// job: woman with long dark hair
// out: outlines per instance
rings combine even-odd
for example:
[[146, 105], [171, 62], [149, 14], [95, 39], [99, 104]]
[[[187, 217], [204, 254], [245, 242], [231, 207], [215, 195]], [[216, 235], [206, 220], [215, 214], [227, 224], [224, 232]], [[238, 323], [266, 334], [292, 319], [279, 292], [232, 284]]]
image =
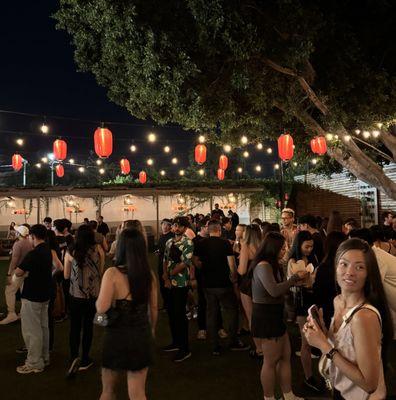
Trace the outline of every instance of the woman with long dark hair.
[[[69, 342], [70, 346], [71, 362], [67, 374], [68, 378], [74, 375], [77, 370], [87, 370], [93, 363], [89, 355], [93, 337], [93, 321], [95, 313], [95, 302], [99, 294], [101, 274], [101, 253], [98, 249], [99, 245], [95, 243], [95, 237], [94, 232], [89, 225], [81, 225], [78, 229], [75, 241], [71, 248], [67, 250], [65, 257], [64, 274], [65, 279], [70, 279], [70, 335]], [[79, 354], [80, 342], [82, 342], [82, 357], [80, 362]]]
[[284, 312], [284, 296], [291, 287], [298, 284], [306, 277], [307, 273], [301, 271], [293, 275], [285, 282], [282, 268], [279, 261], [284, 257], [286, 250], [285, 238], [278, 232], [269, 232], [264, 239], [254, 258], [253, 265], [252, 293], [253, 297], [253, 307], [251, 327], [253, 337], [259, 340], [263, 356], [263, 363], [261, 373], [261, 381], [264, 393], [264, 399], [273, 399], [277, 373], [285, 400], [300, 399], [293, 394], [291, 384], [290, 343], [283, 318]]
[[311, 345], [318, 348], [331, 361], [327, 373], [334, 390], [333, 399], [357, 400], [364, 399], [386, 399], [386, 391], [383, 369], [384, 357], [387, 346], [393, 338], [393, 329], [388, 306], [381, 279], [376, 257], [369, 244], [361, 239], [354, 238], [346, 241], [340, 245], [335, 258], [336, 280], [342, 292], [334, 300], [334, 315], [329, 332], [322, 326], [309, 317], [304, 327], [304, 333], [307, 340]]
[[304, 384], [315, 391], [319, 392], [324, 389], [324, 385], [317, 381], [313, 375], [312, 369], [311, 350], [302, 332], [308, 313], [308, 308], [314, 304], [314, 298], [312, 286], [315, 274], [314, 268], [318, 266], [318, 260], [313, 252], [314, 244], [313, 238], [310, 232], [306, 231], [299, 231], [294, 238], [292, 247], [289, 255], [288, 268], [288, 276], [290, 276], [299, 269], [311, 269], [307, 278], [301, 286], [294, 289], [293, 293], [296, 318], [301, 334], [301, 346], [299, 356], [300, 354], [301, 362], [303, 368], [305, 377]]
[[106, 329], [103, 345], [102, 376], [102, 383], [103, 387], [100, 400], [115, 399], [115, 387], [121, 372], [127, 372], [128, 390], [130, 399], [146, 400], [145, 391], [145, 385], [148, 369], [153, 361], [153, 339], [157, 318], [157, 283], [148, 263], [146, 241], [141, 232], [132, 228], [123, 230], [118, 240], [115, 258], [115, 267], [108, 268], [104, 274], [96, 307], [98, 313], [104, 313], [112, 309], [114, 321]]
[[313, 288], [315, 303], [319, 308], [322, 308], [324, 321], [327, 328], [330, 326], [331, 319], [334, 313], [333, 301], [337, 293], [335, 277], [335, 268], [334, 266], [336, 253], [340, 244], [348, 238], [341, 232], [333, 231], [326, 237], [325, 244], [325, 255], [322, 261], [317, 268]]

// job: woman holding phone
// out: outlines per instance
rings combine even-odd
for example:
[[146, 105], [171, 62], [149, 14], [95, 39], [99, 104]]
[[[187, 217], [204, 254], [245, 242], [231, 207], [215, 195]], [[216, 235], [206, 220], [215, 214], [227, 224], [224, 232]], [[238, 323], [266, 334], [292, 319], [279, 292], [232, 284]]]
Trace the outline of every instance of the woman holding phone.
[[374, 252], [365, 241], [355, 238], [343, 242], [338, 249], [335, 262], [336, 270], [336, 280], [342, 292], [334, 299], [334, 316], [329, 330], [327, 333], [322, 320], [321, 326], [310, 316], [302, 329], [309, 344], [321, 350], [330, 363], [326, 374], [333, 388], [333, 398], [351, 400], [376, 399], [386, 399], [386, 391], [383, 370], [383, 360], [382, 356], [386, 351], [387, 344], [392, 340], [393, 330], [388, 307], [382, 284], [377, 262]]

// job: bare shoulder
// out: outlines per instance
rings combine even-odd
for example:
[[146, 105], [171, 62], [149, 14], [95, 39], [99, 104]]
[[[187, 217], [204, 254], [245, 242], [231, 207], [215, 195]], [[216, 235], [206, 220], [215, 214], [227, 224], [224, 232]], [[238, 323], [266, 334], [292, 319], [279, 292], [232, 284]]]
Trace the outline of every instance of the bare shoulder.
[[379, 318], [377, 314], [372, 310], [365, 308], [363, 308], [354, 315], [351, 321], [351, 326], [352, 332], [356, 337], [356, 334], [365, 336], [373, 339], [375, 338], [380, 340], [381, 332], [381, 326]]
[[103, 280], [104, 278], [109, 279], [113, 279], [116, 275], [118, 272], [117, 268], [115, 267], [110, 267], [106, 269], [103, 276]]
[[340, 309], [338, 308], [342, 307], [342, 301], [340, 295], [338, 295], [334, 298], [333, 303], [335, 309]]
[[356, 312], [356, 313], [353, 318], [352, 321], [355, 325], [362, 325], [367, 326], [371, 324], [374, 324], [379, 321], [378, 315], [372, 310], [367, 308], [363, 308]]

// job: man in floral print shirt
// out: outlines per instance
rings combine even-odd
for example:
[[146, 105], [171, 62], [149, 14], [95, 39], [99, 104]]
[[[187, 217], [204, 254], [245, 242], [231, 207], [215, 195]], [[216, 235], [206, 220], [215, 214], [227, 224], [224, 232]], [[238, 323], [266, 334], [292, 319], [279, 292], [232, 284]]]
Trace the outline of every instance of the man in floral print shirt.
[[188, 292], [189, 277], [190, 267], [192, 266], [193, 244], [191, 240], [184, 234], [189, 224], [188, 219], [184, 217], [176, 217], [173, 223], [174, 238], [168, 240], [165, 250], [164, 259], [163, 277], [165, 286], [170, 291], [169, 302], [167, 309], [172, 339], [172, 343], [163, 349], [165, 352], [178, 351], [174, 360], [176, 362], [181, 362], [192, 356], [189, 350], [188, 335], [188, 320], [186, 316], [186, 307]]

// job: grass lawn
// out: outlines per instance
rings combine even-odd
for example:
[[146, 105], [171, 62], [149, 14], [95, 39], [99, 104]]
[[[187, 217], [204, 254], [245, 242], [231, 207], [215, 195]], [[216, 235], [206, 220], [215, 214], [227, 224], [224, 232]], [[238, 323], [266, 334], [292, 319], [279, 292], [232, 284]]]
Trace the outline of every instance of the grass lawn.
[[[158, 350], [155, 365], [150, 370], [147, 385], [148, 399], [171, 400], [185, 399], [192, 400], [256, 400], [263, 399], [259, 378], [260, 362], [249, 358], [247, 352], [226, 352], [222, 357], [211, 357], [209, 346], [204, 342], [195, 340], [197, 328], [194, 320], [190, 325], [192, 358], [180, 364], [174, 364], [171, 360], [170, 355], [162, 353]], [[0, 327], [0, 399], [5, 400], [23, 399], [36, 400], [50, 399], [69, 400], [83, 400], [98, 399], [101, 390], [100, 371], [100, 361], [102, 328], [96, 326], [91, 354], [96, 364], [90, 369], [77, 375], [75, 379], [67, 381], [64, 377], [69, 357], [68, 344], [69, 323], [66, 321], [55, 325], [55, 349], [51, 356], [51, 365], [42, 374], [18, 375], [14, 369], [24, 361], [24, 356], [15, 353], [15, 349], [23, 344], [19, 323]], [[302, 385], [302, 368], [298, 357], [293, 356], [293, 377], [295, 393], [308, 398], [320, 397], [304, 389]], [[157, 334], [157, 347], [169, 344], [170, 337], [165, 313], [160, 312]], [[4, 312], [4, 284], [7, 262], [0, 261], [0, 309]], [[121, 384], [119, 390], [119, 399], [127, 399], [126, 384]], [[292, 346], [296, 347], [295, 339]], [[396, 380], [393, 373], [393, 382]]]

